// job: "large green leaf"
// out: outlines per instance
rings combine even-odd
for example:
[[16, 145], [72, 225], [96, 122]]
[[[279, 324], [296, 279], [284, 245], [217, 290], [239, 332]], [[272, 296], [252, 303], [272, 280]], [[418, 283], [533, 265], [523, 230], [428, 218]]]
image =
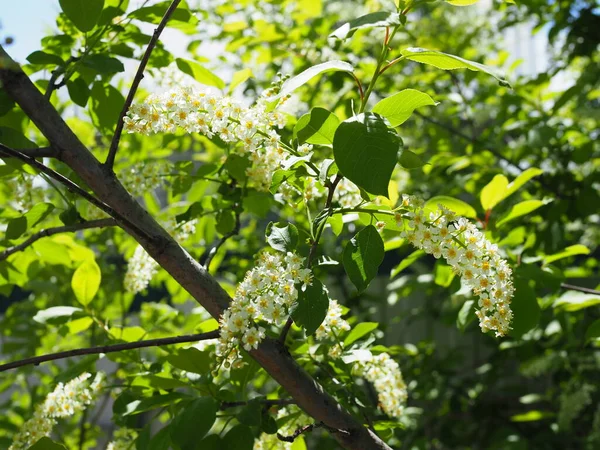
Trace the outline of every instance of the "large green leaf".
[[111, 85], [107, 85], [102, 82], [95, 82], [90, 93], [91, 100], [90, 113], [94, 123], [105, 133], [111, 134], [115, 127], [125, 100], [118, 89]]
[[420, 48], [407, 48], [401, 52], [403, 59], [408, 59], [417, 62], [430, 65], [445, 70], [452, 70], [465, 68], [474, 71], [480, 71], [489, 74], [495, 78], [504, 86], [510, 87], [509, 83], [501, 72], [495, 69], [482, 64], [464, 59], [460, 57], [437, 51]]
[[530, 213], [537, 209], [545, 204], [545, 202], [540, 200], [526, 200], [515, 205], [511, 208], [510, 212], [497, 223], [498, 228], [499, 227], [517, 218]]
[[190, 348], [177, 350], [177, 353], [168, 356], [167, 360], [170, 364], [179, 369], [199, 374], [206, 374], [210, 372], [211, 368], [212, 360], [209, 354], [209, 352], [201, 351], [191, 346]]
[[476, 218], [477, 214], [474, 208], [467, 203], [459, 199], [453, 197], [447, 196], [435, 196], [431, 198], [427, 201], [424, 208], [430, 211], [435, 211], [440, 204], [451, 210], [457, 214], [464, 217], [471, 218]]
[[374, 106], [372, 111], [386, 118], [390, 123], [392, 127], [397, 127], [406, 121], [412, 114], [415, 109], [422, 106], [432, 105], [434, 106], [438, 104], [427, 94], [414, 89], [405, 89], [395, 94], [380, 101]]
[[396, 133], [389, 129], [381, 116], [373, 113], [364, 113], [346, 120], [340, 124], [335, 133], [333, 144], [334, 158], [339, 170], [344, 176], [369, 193], [388, 197], [388, 188], [392, 173], [396, 164], [400, 141]]
[[505, 198], [507, 188], [509, 183], [507, 177], [499, 174], [494, 177], [482, 190], [480, 194], [480, 201], [483, 209], [487, 211], [493, 209], [499, 202]]
[[576, 311], [598, 305], [600, 304], [600, 295], [590, 294], [571, 290], [567, 290], [554, 302], [553, 307], [556, 308], [560, 308], [570, 312]]
[[313, 66], [307, 69], [283, 83], [282, 87], [279, 93], [275, 98], [280, 98], [292, 93], [296, 89], [309, 81], [316, 76], [323, 73], [333, 71], [342, 71], [352, 73], [354, 69], [349, 63], [337, 60], [333, 60]]
[[183, 410], [177, 413], [170, 426], [170, 431], [171, 441], [181, 450], [194, 450], [198, 448], [197, 445], [198, 440], [202, 439], [211, 428], [216, 420], [216, 414], [218, 410], [217, 402], [211, 397], [200, 397], [190, 402], [184, 406]]
[[101, 272], [99, 267], [95, 261], [90, 259], [85, 261], [77, 268], [72, 277], [71, 284], [73, 290], [78, 301], [85, 306], [90, 303], [96, 294], [99, 288], [101, 280]]
[[379, 11], [379, 12], [370, 13], [350, 21], [344, 24], [331, 33], [330, 36], [340, 39], [345, 39], [353, 34], [358, 29], [380, 27], [388, 27], [400, 24], [400, 14], [396, 12]]
[[549, 264], [557, 260], [572, 256], [579, 255], [586, 255], [590, 253], [590, 250], [585, 246], [581, 244], [577, 244], [569, 246], [562, 251], [551, 255], [546, 256], [544, 259], [544, 264]]
[[279, 222], [275, 223], [271, 222], [267, 225], [266, 232], [266, 239], [270, 246], [276, 250], [283, 252], [294, 251], [299, 241], [299, 236], [297, 228], [292, 224], [285, 222]]
[[343, 253], [343, 265], [348, 276], [359, 292], [365, 291], [371, 281], [377, 274], [378, 269], [383, 260], [385, 254], [383, 240], [373, 225], [369, 225], [355, 235], [347, 244]]
[[359, 339], [366, 335], [370, 333], [377, 328], [379, 324], [375, 322], [361, 322], [354, 327], [346, 337], [344, 340], [344, 347], [347, 347]]
[[66, 450], [66, 447], [56, 442], [45, 436], [39, 439], [36, 443], [26, 449], [28, 450]]
[[291, 314], [294, 321], [297, 325], [304, 328], [307, 335], [312, 335], [318, 328], [326, 317], [329, 306], [329, 298], [327, 293], [324, 288], [323, 284], [317, 279], [313, 278], [312, 283], [304, 289], [299, 290], [297, 302], [295, 303]]
[[194, 61], [188, 60], [181, 58], [177, 58], [176, 61], [177, 67], [183, 72], [193, 77], [197, 81], [202, 84], [216, 87], [222, 90], [225, 86], [225, 82], [219, 77], [203, 66]]
[[80, 31], [85, 32], [91, 31], [97, 23], [101, 15], [104, 4], [104, 0], [59, 0], [59, 3], [63, 11], [68, 18]]
[[222, 449], [248, 450], [252, 450], [254, 445], [254, 436], [250, 427], [241, 424], [235, 426], [229, 430], [223, 438]]
[[533, 178], [543, 173], [542, 169], [532, 167], [527, 169], [517, 176], [512, 182], [508, 184], [504, 198], [505, 198], [511, 195], [515, 192], [521, 187], [528, 181]]
[[300, 118], [294, 127], [293, 133], [293, 137], [298, 140], [300, 144], [306, 143], [321, 145], [332, 145], [335, 132], [341, 121], [337, 117], [337, 116], [324, 108], [316, 107]]

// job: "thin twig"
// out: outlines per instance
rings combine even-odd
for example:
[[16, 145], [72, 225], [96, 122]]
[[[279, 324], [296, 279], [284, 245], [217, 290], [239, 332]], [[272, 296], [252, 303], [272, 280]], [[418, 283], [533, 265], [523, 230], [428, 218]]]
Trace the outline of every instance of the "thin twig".
[[[259, 404], [266, 406], [266, 407], [291, 405], [296, 403], [294, 399], [267, 399], [263, 400], [260, 400]], [[234, 407], [243, 406], [247, 405], [249, 403], [245, 401], [234, 401], [230, 402], [222, 402], [219, 409], [223, 410]]]
[[72, 225], [49, 228], [41, 230], [31, 236], [22, 243], [6, 249], [0, 253], [0, 261], [7, 259], [10, 255], [23, 250], [42, 238], [51, 236], [57, 234], [71, 232], [75, 232], [81, 230], [95, 228], [103, 228], [117, 225], [116, 221], [111, 218], [107, 218], [103, 219], [93, 220]]
[[561, 283], [561, 288], [569, 290], [573, 290], [590, 294], [600, 296], [600, 291], [594, 289], [565, 283]]
[[[49, 147], [34, 148], [22, 149], [17, 149], [17, 151], [23, 154], [33, 158], [39, 158], [46, 157], [55, 158], [59, 158], [59, 151], [53, 147], [49, 146]], [[12, 157], [12, 155], [7, 154], [1, 151], [0, 152], [0, 156], [5, 157]]]
[[240, 217], [240, 213], [236, 208], [234, 212], [235, 216], [235, 225], [233, 230], [225, 234], [209, 252], [204, 264], [204, 265], [208, 273], [210, 270], [210, 264], [218, 251], [222, 245], [224, 245], [227, 240], [239, 233], [241, 226]]
[[299, 428], [290, 436], [284, 436], [277, 432], [278, 439], [285, 442], [293, 442], [299, 436], [304, 433], [309, 432], [316, 428], [323, 428], [327, 430], [331, 433], [335, 433], [350, 434], [348, 431], [344, 430], [336, 429], [328, 426], [322, 422], [308, 425]]
[[108, 168], [112, 169], [114, 163], [120, 140], [124, 124], [124, 118], [133, 101], [135, 94], [140, 83], [144, 76], [144, 71], [150, 56], [159, 39], [161, 33], [166, 26], [169, 19], [182, 0], [173, 0], [153, 34], [143, 56], [120, 114], [105, 164]]
[[134, 349], [150, 347], [156, 347], [181, 343], [192, 342], [218, 338], [220, 334], [219, 330], [197, 334], [145, 340], [118, 344], [76, 349], [33, 357], [11, 362], [6, 364], [0, 365], [0, 372], [32, 364], [37, 365], [44, 362], [61, 359], [69, 358], [75, 356], [106, 353], [111, 353]]
[[125, 224], [142, 237], [148, 235], [132, 222], [103, 202], [98, 199], [70, 180], [59, 173], [41, 163], [34, 158], [30, 157], [0, 143], [0, 151], [21, 160], [57, 181], [65, 186], [69, 191], [82, 197], [100, 209], [121, 222]]

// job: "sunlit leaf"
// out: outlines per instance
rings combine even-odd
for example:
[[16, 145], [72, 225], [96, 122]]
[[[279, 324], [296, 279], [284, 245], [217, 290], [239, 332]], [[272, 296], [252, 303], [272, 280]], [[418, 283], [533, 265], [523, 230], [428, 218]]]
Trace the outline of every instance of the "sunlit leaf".
[[412, 114], [415, 109], [424, 106], [430, 105], [434, 106], [438, 104], [427, 94], [414, 89], [405, 89], [395, 94], [380, 101], [374, 106], [372, 111], [386, 118], [390, 123], [392, 127], [397, 127], [406, 121]]
[[78, 301], [85, 306], [91, 302], [96, 294], [99, 288], [101, 280], [101, 270], [97, 263], [93, 260], [86, 260], [74, 272], [71, 282], [71, 286]]

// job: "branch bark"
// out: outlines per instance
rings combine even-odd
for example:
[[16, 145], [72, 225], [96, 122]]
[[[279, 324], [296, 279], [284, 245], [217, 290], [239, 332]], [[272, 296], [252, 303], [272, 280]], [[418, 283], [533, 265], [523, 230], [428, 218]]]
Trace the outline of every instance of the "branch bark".
[[69, 232], [75, 232], [81, 230], [95, 228], [103, 228], [117, 225], [116, 221], [110, 217], [105, 219], [101, 219], [88, 221], [78, 224], [66, 226], [62, 226], [44, 229], [34, 234], [22, 243], [6, 249], [0, 253], [0, 261], [7, 259], [10, 255], [23, 250], [42, 238], [51, 236], [57, 234]]
[[198, 334], [145, 340], [125, 343], [76, 349], [33, 357], [27, 358], [9, 363], [0, 365], [0, 373], [12, 369], [29, 365], [39, 365], [40, 363], [77, 356], [106, 353], [111, 353], [134, 349], [152, 347], [156, 347], [181, 343], [202, 341], [203, 340], [214, 339], [219, 337], [219, 330]]
[[[15, 149], [20, 153], [33, 158], [40, 158], [44, 157], [55, 158], [59, 158], [59, 153], [55, 148], [51, 147], [40, 147], [42, 148], [20, 149]], [[0, 157], [14, 157], [9, 154], [0, 151]]]
[[113, 137], [105, 165], [112, 170], [123, 129], [124, 123], [124, 118], [133, 101], [135, 94], [140, 83], [144, 76], [144, 71], [150, 56], [153, 50], [156, 45], [161, 34], [171, 16], [182, 0], [173, 0], [153, 34], [143, 56], [120, 114]]
[[[21, 70], [15, 69], [15, 65], [0, 45], [0, 59], [8, 59], [9, 63], [0, 68], [0, 81], [8, 95], [18, 104], [54, 147], [59, 149], [63, 160], [90, 188], [100, 200], [104, 202], [120, 215], [116, 220], [172, 277], [214, 317], [219, 318], [232, 299], [213, 277], [166, 232], [146, 210], [133, 199], [116, 177], [111, 168], [100, 163], [80, 141], [62, 119], [58, 113]], [[343, 430], [345, 432], [333, 435], [344, 448], [360, 450], [391, 449], [380, 438], [340, 406], [291, 356], [284, 346], [272, 339], [265, 339], [251, 355], [290, 395], [304, 411], [318, 422], [322, 422], [332, 429]]]

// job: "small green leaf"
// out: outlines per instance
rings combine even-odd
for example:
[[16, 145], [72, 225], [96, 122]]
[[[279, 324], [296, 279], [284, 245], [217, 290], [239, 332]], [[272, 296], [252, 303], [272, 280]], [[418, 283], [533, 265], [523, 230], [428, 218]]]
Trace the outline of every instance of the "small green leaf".
[[565, 311], [572, 312], [591, 307], [600, 304], [600, 295], [589, 294], [571, 290], [566, 290], [554, 303], [552, 307], [564, 309]]
[[337, 117], [337, 116], [324, 108], [316, 107], [300, 118], [294, 127], [293, 134], [293, 138], [298, 140], [300, 144], [307, 143], [321, 145], [332, 145], [335, 132], [341, 121]]
[[453, 197], [447, 196], [435, 196], [430, 199], [426, 202], [425, 207], [427, 210], [434, 211], [437, 209], [438, 203], [446, 207], [456, 213], [457, 215], [469, 218], [476, 218], [477, 214], [474, 208], [467, 203], [459, 199]]
[[202, 84], [216, 87], [222, 90], [225, 86], [225, 82], [219, 77], [203, 66], [194, 61], [188, 60], [181, 58], [177, 58], [176, 61], [177, 67], [183, 72], [193, 77], [197, 81]]
[[383, 11], [368, 14], [352, 20], [339, 27], [335, 31], [330, 34], [330, 37], [334, 37], [343, 40], [352, 35], [356, 30], [364, 28], [385, 27], [390, 27], [400, 24], [400, 14], [395, 12], [394, 13]]
[[511, 416], [510, 419], [513, 422], [529, 422], [542, 420], [551, 418], [555, 416], [553, 412], [547, 411], [534, 410], [524, 413]]
[[442, 263], [438, 260], [435, 266], [434, 283], [438, 285], [446, 288], [450, 286], [455, 276], [454, 272], [450, 266]]
[[541, 169], [532, 167], [527, 169], [517, 176], [512, 182], [508, 184], [506, 192], [505, 198], [511, 195], [515, 192], [521, 187], [528, 181], [533, 178], [543, 173]]
[[326, 72], [335, 71], [342, 71], [352, 73], [354, 69], [349, 63], [337, 60], [333, 60], [320, 64], [311, 67], [302, 72], [298, 75], [284, 82], [278, 95], [272, 98], [274, 100], [286, 96], [318, 75]]
[[38, 311], [32, 319], [37, 322], [42, 324], [49, 323], [55, 325], [62, 324], [68, 322], [76, 314], [84, 311], [80, 308], [76, 307], [64, 306], [58, 306], [52, 307], [43, 310]]
[[90, 114], [95, 125], [99, 127], [103, 132], [111, 134], [115, 127], [125, 100], [118, 89], [111, 85], [98, 81], [92, 87], [90, 95], [91, 99], [90, 110]]
[[355, 235], [347, 244], [343, 253], [343, 263], [345, 270], [353, 284], [355, 285], [359, 293], [365, 290], [371, 281], [377, 274], [378, 269], [384, 258], [384, 245], [381, 237], [373, 225], [369, 225]]
[[64, 61], [59, 56], [49, 53], [38, 50], [28, 55], [26, 59], [32, 64], [47, 65], [63, 65]]
[[100, 17], [104, 6], [104, 0], [59, 0], [59, 3], [63, 11], [67, 17], [80, 31], [85, 32], [91, 31], [94, 28]]
[[249, 401], [241, 410], [236, 416], [239, 422], [245, 425], [252, 426], [261, 426], [262, 406], [260, 398], [256, 398]]
[[11, 240], [17, 239], [27, 231], [27, 224], [28, 226], [27, 220], [25, 216], [21, 216], [16, 218], [10, 219], [7, 226], [5, 234], [6, 239]]
[[223, 449], [248, 450], [252, 450], [254, 445], [254, 436], [250, 427], [241, 424], [235, 426], [229, 430], [223, 439], [222, 447]]
[[168, 356], [167, 361], [176, 368], [190, 372], [201, 374], [206, 374], [210, 372], [212, 361], [208, 351], [201, 351], [191, 346], [190, 348], [177, 350], [177, 353]]
[[599, 319], [595, 321], [587, 328], [585, 335], [585, 342], [587, 343], [591, 341], [598, 340], [600, 337], [600, 319]]
[[198, 440], [202, 439], [208, 432], [215, 422], [218, 409], [217, 401], [210, 397], [200, 397], [186, 404], [182, 410], [176, 414], [170, 425], [170, 431], [171, 441], [182, 450], [195, 450], [197, 447]]
[[503, 175], [496, 175], [482, 190], [480, 194], [480, 201], [483, 208], [486, 211], [490, 210], [506, 197], [506, 194], [508, 186], [508, 179]]
[[335, 161], [341, 173], [351, 181], [371, 194], [388, 197], [388, 187], [397, 159], [397, 155], [400, 145], [400, 141], [396, 133], [389, 129], [381, 116], [373, 113], [364, 113], [346, 120], [340, 124], [335, 133], [333, 144], [333, 150]]
[[417, 62], [430, 65], [445, 70], [451, 70], [465, 68], [474, 71], [480, 71], [488, 74], [497, 79], [502, 86], [511, 87], [503, 74], [495, 69], [476, 62], [471, 61], [452, 55], [437, 51], [429, 50], [421, 48], [408, 48], [401, 52], [404, 59], [408, 59]]
[[549, 255], [544, 258], [544, 264], [546, 265], [551, 263], [557, 260], [572, 256], [579, 255], [586, 255], [590, 253], [590, 250], [585, 246], [580, 244], [576, 244], [568, 247], [564, 250], [555, 254]]
[[510, 221], [522, 216], [528, 214], [537, 209], [545, 204], [545, 202], [538, 200], [527, 200], [514, 205], [511, 209], [509, 213], [505, 216], [497, 223], [497, 228], [509, 222]]
[[90, 95], [90, 90], [88, 85], [83, 78], [79, 77], [74, 80], [69, 80], [67, 83], [67, 89], [70, 97], [73, 102], [79, 106], [84, 107], [86, 106]]
[[304, 328], [307, 335], [312, 335], [318, 328], [326, 317], [329, 306], [329, 300], [328, 295], [324, 288], [323, 284], [317, 279], [313, 278], [312, 283], [303, 290], [299, 290], [297, 302], [293, 306], [291, 315], [295, 323], [299, 326]]
[[455, 6], [467, 6], [472, 5], [478, 2], [480, 0], [444, 0], [448, 3]]
[[392, 127], [397, 127], [406, 121], [412, 114], [415, 109], [419, 107], [430, 105], [434, 106], [438, 104], [427, 94], [414, 89], [406, 89], [397, 93], [378, 102], [374, 107], [372, 111], [386, 118], [390, 123]]
[[406, 257], [395, 267], [391, 270], [390, 278], [394, 278], [405, 269], [411, 265], [417, 260], [426, 254], [423, 250], [416, 250]]
[[252, 70], [249, 68], [245, 68], [234, 73], [232, 79], [231, 84], [230, 82], [229, 92], [231, 92], [238, 86], [253, 76]]
[[401, 155], [398, 161], [400, 165], [404, 168], [409, 170], [418, 168], [423, 167], [426, 163], [423, 162], [420, 157], [413, 152], [405, 149], [401, 151]]
[[85, 306], [89, 304], [96, 294], [99, 288], [101, 280], [101, 272], [99, 267], [94, 260], [85, 260], [76, 270], [73, 275], [71, 282], [71, 286], [78, 301]]
[[476, 318], [474, 304], [475, 304], [474, 300], [466, 300], [459, 311], [456, 322], [458, 327], [463, 332], [469, 324]]
[[45, 437], [40, 438], [37, 442], [28, 448], [28, 450], [66, 450], [66, 447], [61, 444], [57, 443], [49, 438], [44, 436]]
[[88, 56], [81, 61], [83, 65], [92, 69], [101, 74], [107, 75], [119, 73], [125, 70], [123, 63], [118, 59], [113, 57], [108, 54], [102, 53], [96, 53]]
[[342, 215], [338, 214], [334, 215], [333, 215], [328, 218], [328, 222], [330, 225], [333, 232], [336, 236], [339, 236], [343, 230], [343, 219]]
[[346, 337], [344, 340], [344, 347], [347, 347], [359, 339], [368, 334], [377, 328], [379, 324], [375, 322], [361, 322], [354, 327]]
[[34, 227], [46, 218], [55, 208], [53, 204], [49, 203], [39, 203], [35, 205], [24, 215], [27, 220], [27, 224], [28, 228]]
[[252, 164], [248, 158], [248, 157], [235, 153], [231, 153], [227, 158], [225, 162], [225, 168], [232, 178], [244, 182], [247, 178], [246, 171]]
[[276, 223], [270, 222], [266, 229], [266, 240], [273, 249], [283, 252], [294, 251], [297, 246], [299, 239], [298, 231], [295, 225], [285, 222], [278, 222]]

